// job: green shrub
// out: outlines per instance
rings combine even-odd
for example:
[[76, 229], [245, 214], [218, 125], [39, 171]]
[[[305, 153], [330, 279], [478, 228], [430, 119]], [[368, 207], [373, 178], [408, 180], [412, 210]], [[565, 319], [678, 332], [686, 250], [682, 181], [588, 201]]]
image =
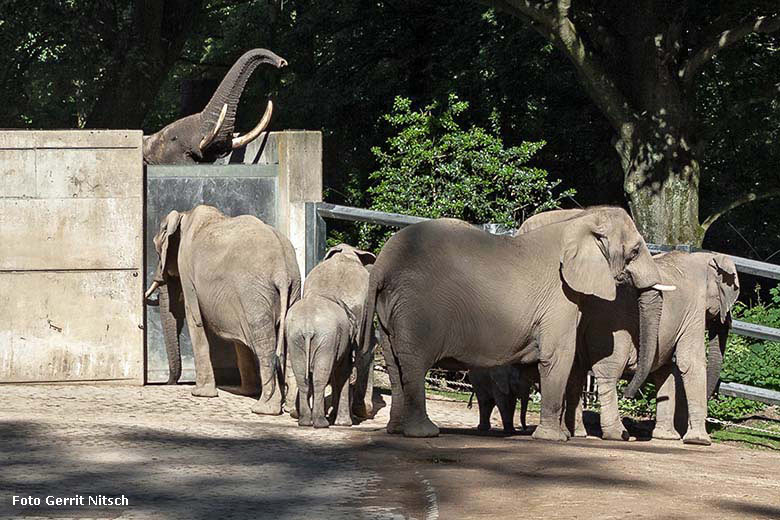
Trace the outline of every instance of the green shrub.
[[[458, 121], [468, 109], [468, 103], [451, 94], [447, 106], [442, 109], [435, 102], [420, 110], [413, 110], [410, 99], [397, 97], [391, 112], [383, 117], [398, 133], [388, 139], [384, 148], [374, 147], [372, 151], [380, 167], [369, 176], [376, 184], [369, 189], [370, 209], [432, 218], [453, 217], [476, 223], [498, 223], [511, 228], [535, 212], [558, 207], [561, 198], [573, 195], [573, 189], [555, 193], [560, 181], [550, 181], [545, 170], [528, 164], [545, 142], [524, 142], [517, 146], [505, 147], [499, 133], [497, 115], [490, 119], [492, 128], [488, 130], [477, 126], [463, 129]], [[365, 247], [382, 244], [392, 231], [377, 226], [363, 225], [361, 231], [361, 244]]]

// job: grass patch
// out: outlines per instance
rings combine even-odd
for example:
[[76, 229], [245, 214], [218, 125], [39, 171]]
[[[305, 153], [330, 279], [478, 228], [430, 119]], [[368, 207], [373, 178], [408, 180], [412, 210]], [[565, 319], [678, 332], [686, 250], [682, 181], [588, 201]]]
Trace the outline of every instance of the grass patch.
[[731, 426], [727, 427], [720, 425], [712, 425], [711, 437], [714, 442], [736, 443], [744, 447], [755, 449], [767, 449], [780, 451], [780, 422], [771, 420], [752, 419], [743, 423], [744, 425], [771, 431], [777, 434], [768, 434], [740, 428], [739, 426]]

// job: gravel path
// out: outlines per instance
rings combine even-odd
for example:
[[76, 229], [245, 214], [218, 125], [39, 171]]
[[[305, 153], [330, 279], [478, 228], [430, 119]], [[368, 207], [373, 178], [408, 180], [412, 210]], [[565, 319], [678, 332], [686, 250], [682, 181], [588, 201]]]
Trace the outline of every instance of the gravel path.
[[[588, 438], [563, 444], [536, 442], [525, 436], [476, 436], [477, 411], [457, 402], [429, 400], [429, 414], [443, 428], [443, 435], [434, 439], [408, 439], [383, 433], [389, 407], [382, 408], [375, 419], [351, 428], [301, 429], [288, 416], [268, 417], [250, 414], [251, 399], [222, 391], [217, 399], [192, 399], [187, 386], [128, 387], [67, 385], [0, 385], [0, 518], [268, 518], [444, 518], [702, 518], [780, 518], [780, 454], [728, 446], [692, 447], [665, 441], [617, 443]], [[85, 506], [45, 506], [46, 496], [83, 498]], [[127, 505], [87, 506], [87, 500], [101, 495], [111, 498], [126, 496]], [[41, 498], [41, 506], [13, 506], [13, 496]]]

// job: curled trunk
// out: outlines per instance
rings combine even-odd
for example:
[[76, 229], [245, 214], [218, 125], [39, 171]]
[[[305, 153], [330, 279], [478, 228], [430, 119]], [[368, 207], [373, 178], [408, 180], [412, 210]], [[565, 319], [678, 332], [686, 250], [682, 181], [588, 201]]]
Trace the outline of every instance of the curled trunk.
[[215, 126], [219, 118], [223, 106], [228, 106], [223, 123], [214, 137], [213, 143], [231, 143], [235, 125], [235, 120], [239, 99], [250, 76], [259, 65], [265, 63], [278, 67], [284, 66], [287, 62], [274, 53], [265, 49], [254, 49], [247, 52], [236, 61], [222, 81], [207, 105], [201, 113], [201, 135], [207, 135]]
[[161, 322], [169, 367], [169, 376], [167, 384], [176, 384], [181, 376], [182, 368], [180, 346], [180, 336], [183, 324], [183, 319], [176, 310], [177, 295], [173, 286], [176, 283], [169, 283], [161, 287], [159, 291], [159, 309]]
[[718, 323], [717, 328], [710, 329], [709, 334], [707, 372], [707, 396], [710, 397], [716, 392], [720, 382], [720, 374], [723, 362], [723, 357], [725, 352], [730, 323], [730, 319], [726, 324], [722, 324]]
[[637, 369], [632, 379], [624, 392], [624, 397], [633, 398], [650, 373], [657, 352], [659, 328], [661, 316], [663, 300], [661, 292], [654, 289], [647, 289], [640, 292], [638, 297], [639, 319], [639, 356]]

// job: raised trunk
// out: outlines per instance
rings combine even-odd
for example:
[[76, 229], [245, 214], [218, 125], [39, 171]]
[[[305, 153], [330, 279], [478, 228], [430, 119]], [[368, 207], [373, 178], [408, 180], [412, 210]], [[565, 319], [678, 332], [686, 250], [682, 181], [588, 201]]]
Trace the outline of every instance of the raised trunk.
[[716, 392], [720, 382], [720, 374], [727, 342], [729, 328], [729, 324], [722, 324], [718, 323], [717, 327], [709, 330], [708, 356], [707, 365], [707, 396], [710, 397]]
[[658, 348], [658, 336], [663, 300], [661, 292], [653, 289], [647, 289], [640, 292], [638, 298], [639, 320], [639, 356], [637, 369], [631, 381], [624, 391], [624, 397], [633, 398], [650, 373]]
[[266, 63], [279, 67], [285, 63], [283, 59], [272, 52], [264, 49], [254, 49], [247, 52], [238, 59], [228, 72], [211, 98], [201, 114], [201, 135], [205, 135], [213, 129], [218, 119], [223, 106], [227, 104], [228, 108], [223, 124], [213, 140], [214, 144], [227, 143], [228, 149], [234, 132], [236, 111], [240, 97], [249, 78], [255, 69], [262, 63]]
[[159, 291], [159, 310], [164, 339], [169, 366], [169, 376], [167, 384], [176, 384], [180, 378], [182, 370], [180, 346], [180, 336], [183, 324], [183, 318], [177, 315], [175, 302], [178, 296], [176, 290], [174, 281], [169, 283], [161, 287]]

